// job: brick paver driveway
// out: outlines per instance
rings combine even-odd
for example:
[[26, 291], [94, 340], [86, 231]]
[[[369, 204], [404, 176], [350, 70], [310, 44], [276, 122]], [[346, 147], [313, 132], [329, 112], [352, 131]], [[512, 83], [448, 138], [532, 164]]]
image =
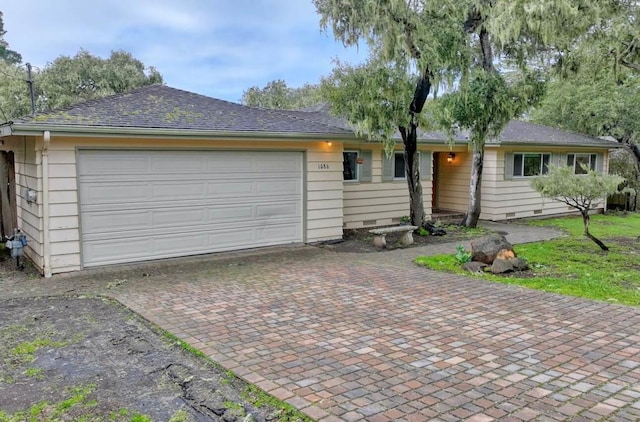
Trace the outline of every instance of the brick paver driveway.
[[[532, 420], [640, 420], [640, 309], [572, 298], [430, 271], [411, 264], [416, 254], [454, 251], [455, 244], [368, 254], [339, 253], [308, 247], [163, 262], [147, 267], [100, 269], [83, 274], [4, 286], [3, 296], [97, 293], [115, 297], [135, 311], [178, 336], [245, 379], [321, 421]], [[514, 232], [509, 228], [511, 242], [542, 240], [549, 233], [526, 231]], [[116, 279], [127, 282], [107, 283]]]
[[640, 420], [640, 309], [567, 297], [430, 271], [410, 264], [418, 249], [368, 254], [337, 253], [313, 248], [299, 248], [272, 253], [218, 260], [193, 272], [187, 267], [169, 276], [154, 276], [143, 282], [126, 283], [111, 292], [127, 306], [197, 347], [213, 359], [272, 394], [292, 404], [321, 421], [448, 420]]

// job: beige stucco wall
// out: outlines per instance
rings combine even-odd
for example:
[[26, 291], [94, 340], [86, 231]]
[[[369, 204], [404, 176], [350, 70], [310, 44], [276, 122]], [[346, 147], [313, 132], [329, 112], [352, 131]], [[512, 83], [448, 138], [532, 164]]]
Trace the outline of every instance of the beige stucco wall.
[[[331, 146], [322, 141], [289, 141], [267, 140], [246, 141], [232, 140], [192, 140], [97, 138], [60, 137], [52, 133], [49, 151], [49, 210], [50, 262], [52, 274], [78, 270], [82, 268], [80, 252], [80, 225], [76, 151], [85, 148], [107, 148], [118, 149], [135, 148], [158, 149], [229, 150], [233, 149], [302, 151], [305, 155], [305, 239], [305, 243], [340, 238], [342, 234], [342, 215], [343, 207], [342, 184], [342, 146], [334, 141]], [[18, 219], [30, 241], [28, 255], [42, 269], [43, 242], [42, 197], [42, 139], [28, 138], [26, 163], [23, 157], [24, 153], [12, 143], [7, 142], [6, 148], [16, 151], [18, 193], [21, 197], [24, 193], [23, 186], [38, 187], [38, 203], [29, 205], [22, 197], [18, 202]]]
[[[350, 229], [397, 224], [402, 216], [409, 216], [410, 199], [406, 180], [382, 181], [382, 173], [383, 147], [381, 143], [360, 145], [356, 144], [346, 144], [343, 149], [348, 150], [372, 151], [372, 159], [371, 166], [372, 178], [371, 182], [344, 181], [344, 227]], [[427, 219], [432, 215], [432, 187], [431, 174], [426, 177], [422, 176], [421, 182], [423, 190], [423, 200]], [[421, 152], [425, 154], [431, 154], [431, 151], [421, 148]]]

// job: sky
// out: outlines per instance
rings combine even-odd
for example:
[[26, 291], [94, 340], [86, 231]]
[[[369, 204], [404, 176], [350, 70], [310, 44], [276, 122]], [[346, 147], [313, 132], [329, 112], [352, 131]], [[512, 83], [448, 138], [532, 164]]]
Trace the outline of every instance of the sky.
[[368, 52], [364, 46], [346, 48], [328, 32], [322, 32], [312, 0], [28, 0], [0, 0], [0, 9], [3, 13], [5, 36], [10, 48], [21, 54], [24, 61], [41, 68], [61, 55], [74, 56], [81, 48], [106, 59], [112, 50], [125, 50], [148, 66], [154, 66], [163, 76], [166, 85], [230, 101], [239, 102], [243, 91], [252, 86], [264, 87], [269, 81], [283, 78], [291, 88], [301, 86], [305, 83], [316, 83], [331, 72], [334, 58], [353, 64], [365, 61]]

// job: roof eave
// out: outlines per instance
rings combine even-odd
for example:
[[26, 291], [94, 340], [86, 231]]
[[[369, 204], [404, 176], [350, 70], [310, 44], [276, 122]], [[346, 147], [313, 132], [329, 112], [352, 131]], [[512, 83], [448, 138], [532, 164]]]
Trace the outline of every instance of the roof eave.
[[505, 146], [529, 146], [544, 147], [565, 148], [569, 147], [590, 148], [618, 148], [622, 146], [615, 143], [607, 144], [609, 143], [597, 144], [589, 144], [583, 143], [579, 144], [569, 143], [557, 143], [529, 141], [525, 142], [513, 141], [501, 141], [498, 143], [486, 144], [487, 146], [491, 145], [496, 147]]
[[125, 136], [132, 137], [155, 138], [227, 139], [231, 138], [238, 139], [255, 139], [259, 138], [278, 139], [286, 139], [323, 140], [327, 139], [338, 140], [351, 140], [356, 138], [356, 134], [344, 133], [311, 133], [289, 132], [249, 131], [228, 131], [180, 129], [126, 127], [64, 125], [45, 125], [41, 124], [33, 125], [21, 123], [11, 125], [10, 135], [37, 136], [48, 130], [58, 136], [69, 136], [76, 137], [90, 135], [97, 137], [120, 137]]

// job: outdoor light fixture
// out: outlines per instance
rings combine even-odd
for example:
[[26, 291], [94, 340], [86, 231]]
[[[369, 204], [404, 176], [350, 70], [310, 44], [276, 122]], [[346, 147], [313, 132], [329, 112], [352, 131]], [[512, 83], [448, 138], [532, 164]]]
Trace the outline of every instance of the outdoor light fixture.
[[325, 141], [328, 147], [329, 145], [329, 147], [332, 146], [332, 142], [330, 141]]
[[453, 162], [455, 158], [455, 154], [454, 152], [450, 152], [447, 157], [447, 161], [448, 163], [452, 163]]

